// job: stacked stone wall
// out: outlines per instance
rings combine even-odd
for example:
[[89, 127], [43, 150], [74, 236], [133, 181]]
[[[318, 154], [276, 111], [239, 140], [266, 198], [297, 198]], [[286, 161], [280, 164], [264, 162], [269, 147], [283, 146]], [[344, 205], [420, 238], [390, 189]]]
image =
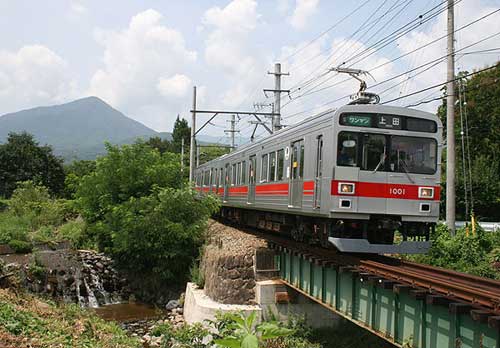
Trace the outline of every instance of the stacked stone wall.
[[260, 248], [266, 247], [265, 241], [254, 236], [246, 234], [234, 228], [229, 227], [213, 221], [209, 229], [210, 241], [204, 250], [201, 265], [201, 269], [205, 278], [205, 294], [215, 301], [225, 304], [254, 304], [255, 300], [255, 251]]

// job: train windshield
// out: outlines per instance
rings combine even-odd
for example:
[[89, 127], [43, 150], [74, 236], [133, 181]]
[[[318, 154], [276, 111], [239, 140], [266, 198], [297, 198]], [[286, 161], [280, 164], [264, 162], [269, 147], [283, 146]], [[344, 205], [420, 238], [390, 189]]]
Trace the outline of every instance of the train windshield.
[[390, 170], [394, 172], [405, 172], [423, 174], [434, 174], [436, 171], [437, 160], [436, 162], [437, 148], [435, 139], [414, 137], [392, 136], [391, 139], [390, 166]]
[[338, 140], [337, 165], [342, 166], [360, 167], [361, 170], [379, 171], [398, 172], [418, 174], [435, 174], [437, 167], [437, 143], [435, 139], [419, 137], [395, 136], [376, 134], [352, 132], [340, 132]]

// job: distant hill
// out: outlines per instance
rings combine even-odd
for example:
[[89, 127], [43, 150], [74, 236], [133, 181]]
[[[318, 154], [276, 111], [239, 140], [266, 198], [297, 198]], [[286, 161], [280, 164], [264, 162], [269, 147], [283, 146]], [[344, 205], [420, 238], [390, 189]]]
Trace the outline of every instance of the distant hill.
[[34, 135], [40, 144], [48, 144], [52, 146], [56, 154], [68, 160], [81, 159], [92, 159], [104, 152], [104, 142], [108, 141], [115, 144], [131, 143], [140, 137], [148, 138], [157, 135], [157, 132], [134, 120], [129, 118], [97, 97], [89, 97], [60, 105], [34, 108], [4, 115], [0, 117], [0, 142], [5, 142], [9, 132], [20, 132], [25, 131]]
[[[0, 143], [5, 142], [10, 132], [27, 132], [34, 135], [37, 141], [42, 145], [52, 145], [55, 154], [64, 158], [67, 162], [79, 159], [93, 159], [105, 153], [105, 148], [104, 144], [106, 141], [117, 145], [130, 144], [141, 138], [146, 140], [153, 136], [158, 136], [164, 139], [171, 140], [173, 134], [166, 132], [157, 132], [138, 122], [128, 117], [97, 97], [88, 97], [64, 104], [44, 107], [38, 107], [0, 116]], [[228, 144], [228, 138], [200, 134], [197, 138], [200, 144], [219, 143]]]

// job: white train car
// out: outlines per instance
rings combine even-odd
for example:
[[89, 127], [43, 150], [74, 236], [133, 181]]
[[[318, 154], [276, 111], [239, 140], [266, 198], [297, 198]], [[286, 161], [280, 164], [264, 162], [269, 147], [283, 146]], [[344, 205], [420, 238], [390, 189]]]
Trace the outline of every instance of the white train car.
[[[434, 228], [439, 216], [441, 147], [442, 143], [442, 124], [436, 115], [411, 109], [370, 104], [345, 105], [337, 110], [325, 112], [283, 129], [265, 138], [202, 165], [195, 170], [195, 188], [201, 192], [211, 192], [220, 196], [222, 201], [221, 215], [239, 223], [279, 233], [290, 234], [295, 240], [314, 241], [326, 246], [332, 244], [341, 252], [380, 253], [424, 253], [430, 248], [429, 233]], [[402, 236], [400, 243], [394, 243], [395, 230]]]

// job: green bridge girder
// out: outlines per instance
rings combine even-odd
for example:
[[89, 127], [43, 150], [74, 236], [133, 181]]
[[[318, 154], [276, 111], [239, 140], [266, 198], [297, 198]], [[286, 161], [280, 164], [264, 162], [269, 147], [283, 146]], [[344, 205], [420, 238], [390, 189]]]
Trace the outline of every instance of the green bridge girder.
[[349, 320], [400, 347], [411, 348], [500, 348], [500, 329], [489, 327], [487, 322], [472, 319], [469, 311], [460, 314], [460, 304], [439, 305], [427, 304], [425, 294], [410, 290], [407, 286], [398, 287], [397, 285], [388, 289], [381, 287], [378, 282], [367, 281], [358, 272], [344, 271], [340, 268], [318, 265], [302, 256], [284, 250], [276, 252], [276, 262], [279, 267], [280, 277], [287, 285]]

